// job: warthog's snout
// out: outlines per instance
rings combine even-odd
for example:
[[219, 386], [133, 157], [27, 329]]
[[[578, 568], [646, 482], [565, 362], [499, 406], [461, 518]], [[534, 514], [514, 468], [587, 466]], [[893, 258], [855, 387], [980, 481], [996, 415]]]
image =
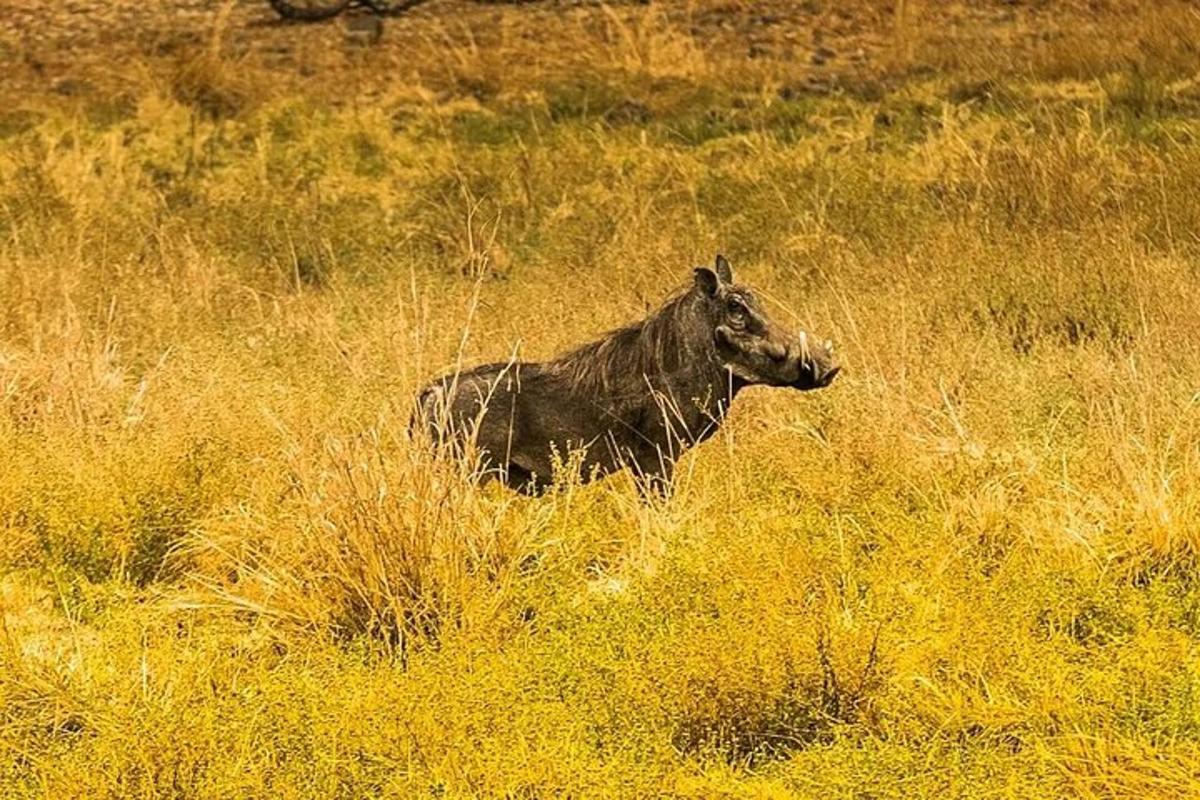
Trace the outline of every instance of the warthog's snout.
[[[766, 335], [754, 341], [747, 350], [755, 354], [757, 363], [751, 362], [757, 382], [806, 390], [818, 389], [830, 385], [840, 370], [840, 366], [836, 363], [831, 342], [817, 343], [805, 332], [794, 335], [777, 326], [768, 326]], [[732, 339], [734, 335], [728, 333], [727, 338]]]
[[823, 343], [813, 343], [805, 332], [801, 332], [797, 341], [791, 349], [792, 355], [796, 360], [798, 378], [791, 384], [794, 388], [805, 390], [824, 388], [832, 382], [842, 367], [835, 361], [832, 342], [828, 340]]

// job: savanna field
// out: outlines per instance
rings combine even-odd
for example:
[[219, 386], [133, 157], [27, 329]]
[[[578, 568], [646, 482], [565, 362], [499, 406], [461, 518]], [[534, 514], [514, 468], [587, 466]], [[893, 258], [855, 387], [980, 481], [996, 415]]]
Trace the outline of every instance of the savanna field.
[[[377, 45], [349, 38], [343, 22], [279, 26], [265, 3], [158, 3], [0, 4], [0, 539], [0, 798], [1186, 798], [1200, 796], [1200, 13], [1184, 2], [849, 3], [430, 3], [387, 23]], [[408, 434], [415, 391], [434, 374], [487, 361], [547, 358], [648, 312], [722, 251], [783, 324], [833, 339], [844, 370], [821, 392], [747, 389], [719, 434], [682, 459], [670, 498], [642, 501], [628, 474], [531, 498], [474, 482]]]

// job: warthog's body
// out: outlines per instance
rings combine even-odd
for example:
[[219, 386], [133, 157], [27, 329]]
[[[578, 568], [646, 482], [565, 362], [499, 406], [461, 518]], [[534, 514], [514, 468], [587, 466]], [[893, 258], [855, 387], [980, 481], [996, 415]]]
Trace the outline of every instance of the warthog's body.
[[539, 363], [492, 363], [436, 379], [421, 392], [414, 421], [423, 423], [436, 439], [458, 445], [473, 437], [489, 473], [526, 492], [550, 483], [556, 460], [562, 463], [571, 452], [583, 450], [581, 477], [584, 481], [628, 466], [652, 485], [669, 480], [674, 462], [686, 447], [712, 436], [741, 387], [758, 383], [812, 390], [829, 384], [837, 372], [829, 345], [810, 346], [804, 333], [793, 337], [766, 318], [751, 289], [734, 284], [728, 263], [718, 255], [716, 270], [697, 269], [694, 286], [669, 300], [654, 314], [553, 360]]

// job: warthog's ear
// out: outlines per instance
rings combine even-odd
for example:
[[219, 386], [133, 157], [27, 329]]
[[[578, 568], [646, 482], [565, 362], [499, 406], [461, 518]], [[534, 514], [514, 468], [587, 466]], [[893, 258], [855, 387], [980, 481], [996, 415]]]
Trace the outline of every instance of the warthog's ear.
[[716, 296], [719, 290], [720, 280], [717, 274], [706, 267], [697, 267], [694, 271], [696, 287], [703, 293], [710, 297]]
[[733, 283], [733, 277], [731, 265], [723, 255], [717, 254], [715, 258], [715, 266], [717, 275], [723, 283]]

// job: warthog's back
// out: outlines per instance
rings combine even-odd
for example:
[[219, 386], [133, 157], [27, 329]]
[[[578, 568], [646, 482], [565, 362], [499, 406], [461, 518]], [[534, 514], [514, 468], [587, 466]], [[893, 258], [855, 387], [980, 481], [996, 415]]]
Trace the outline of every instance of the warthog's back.
[[464, 438], [494, 398], [498, 390], [504, 394], [509, 394], [508, 380], [518, 381], [522, 365], [514, 362], [494, 362], [477, 366], [465, 371], [440, 376], [429, 383], [419, 394], [410, 425], [412, 431], [423, 429], [435, 441], [444, 442]]

